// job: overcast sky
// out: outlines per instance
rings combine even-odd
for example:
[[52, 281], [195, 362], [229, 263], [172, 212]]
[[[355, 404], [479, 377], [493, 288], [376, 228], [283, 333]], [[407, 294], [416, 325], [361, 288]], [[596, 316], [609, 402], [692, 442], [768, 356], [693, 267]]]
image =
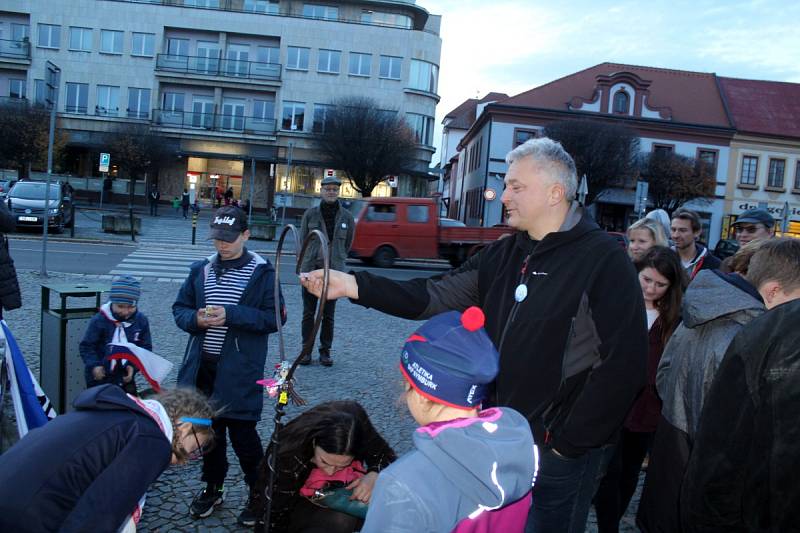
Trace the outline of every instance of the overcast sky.
[[[796, 82], [800, 83], [800, 1], [759, 0], [743, 1], [670, 0], [630, 1], [563, 0], [559, 2], [534, 0], [416, 0], [431, 13], [442, 15], [442, 47], [439, 89], [441, 100], [437, 107], [435, 145], [441, 144], [441, 121], [444, 115], [465, 100], [494, 91], [515, 94], [605, 61], [638, 65], [716, 73], [723, 76]], [[433, 158], [433, 165], [439, 160], [438, 152]]]

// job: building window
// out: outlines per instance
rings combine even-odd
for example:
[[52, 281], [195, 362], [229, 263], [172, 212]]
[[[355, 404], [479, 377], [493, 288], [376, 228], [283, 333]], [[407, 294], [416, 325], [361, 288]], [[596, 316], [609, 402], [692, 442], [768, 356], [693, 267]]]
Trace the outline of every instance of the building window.
[[329, 115], [335, 107], [334, 105], [314, 104], [314, 110], [312, 130], [315, 133], [325, 133], [325, 128]]
[[173, 113], [181, 113], [184, 111], [185, 97], [184, 93], [168, 92], [163, 93], [162, 111]]
[[168, 38], [167, 43], [167, 54], [171, 56], [176, 56], [185, 57], [189, 55], [189, 40], [180, 38]]
[[127, 115], [130, 118], [134, 118], [145, 119], [149, 117], [150, 95], [151, 91], [147, 88], [136, 88], [130, 87], [129, 92]]
[[65, 113], [87, 114], [88, 98], [88, 84], [78, 83], [68, 83], [66, 85], [66, 90]]
[[60, 35], [61, 25], [39, 24], [38, 26], [38, 37], [37, 46], [45, 48], [51, 48], [58, 49], [60, 46]]
[[309, 48], [295, 47], [289, 46], [288, 51], [287, 64], [286, 69], [301, 70], [308, 71], [309, 55]]
[[221, 129], [231, 131], [244, 131], [244, 124], [245, 100], [241, 99], [230, 99], [223, 102], [222, 109], [222, 114]]
[[26, 79], [9, 79], [9, 98], [26, 98]]
[[785, 163], [787, 162], [783, 159], [774, 159], [770, 158], [769, 163], [767, 186], [773, 188], [783, 189], [784, 185]]
[[382, 12], [378, 12], [367, 10], [362, 10], [361, 19], [362, 23], [410, 29], [412, 28], [412, 20], [410, 16], [399, 14]]
[[123, 46], [123, 32], [114, 30], [101, 30], [101, 43], [100, 50], [102, 53], [113, 54], [122, 54]]
[[409, 85], [410, 88], [436, 94], [438, 86], [438, 66], [428, 62], [412, 59], [411, 63]]
[[717, 152], [714, 150], [706, 150], [700, 149], [698, 152], [698, 159], [707, 165], [708, 165], [711, 170], [712, 174], [716, 175], [717, 165]]
[[74, 27], [70, 27], [69, 50], [76, 51], [91, 51], [92, 47], [92, 28]]
[[34, 79], [34, 103], [36, 104], [45, 105], [47, 99], [46, 86], [44, 80], [40, 79]]
[[629, 103], [630, 99], [628, 94], [625, 90], [620, 90], [615, 93], [613, 101], [613, 113], [624, 114], [628, 114], [629, 110]]
[[305, 103], [299, 102], [285, 101], [283, 105], [283, 111], [281, 128], [285, 130], [292, 130], [303, 131], [305, 108]]
[[96, 115], [107, 116], [118, 116], [119, 98], [119, 87], [103, 85], [97, 85]]
[[327, 20], [338, 20], [338, 7], [314, 4], [304, 4], [303, 9], [303, 17]]
[[131, 56], [140, 56], [151, 57], [154, 55], [155, 39], [155, 35], [148, 33], [140, 33], [134, 32], [132, 35], [132, 43]]
[[750, 156], [744, 156], [742, 162], [742, 167], [740, 179], [740, 185], [755, 186], [757, 181], [757, 177], [758, 157]]
[[192, 103], [192, 108], [191, 119], [189, 122], [193, 128], [211, 129], [214, 124], [214, 117], [215, 107], [213, 98], [204, 96], [194, 96]]
[[318, 72], [331, 73], [339, 74], [340, 70], [340, 61], [341, 53], [340, 51], [320, 49], [318, 59]]
[[279, 0], [244, 0], [243, 10], [250, 12], [272, 14], [279, 14]]
[[800, 190], [800, 160], [798, 160], [796, 166], [795, 178], [794, 183], [794, 189], [796, 190]]
[[401, 80], [401, 69], [402, 59], [401, 57], [385, 56], [380, 56], [380, 69], [379, 76], [382, 78]]
[[664, 156], [672, 154], [675, 148], [671, 145], [667, 145], [657, 144], [654, 143], [652, 149], [652, 153], [657, 155]]
[[264, 122], [274, 120], [274, 101], [262, 100], [254, 100], [253, 107], [253, 117], [255, 121]]
[[220, 0], [184, 0], [183, 5], [186, 6], [196, 7], [215, 8], [220, 8]]
[[257, 61], [262, 63], [273, 64], [280, 64], [280, 48], [272, 46], [259, 46], [257, 50]]
[[371, 54], [367, 54], [354, 52], [350, 52], [349, 74], [356, 76], [370, 76], [371, 64]]
[[526, 142], [530, 139], [536, 138], [538, 134], [536, 130], [515, 130], [514, 135], [514, 148]]
[[432, 139], [434, 119], [433, 117], [412, 113], [407, 113], [407, 119], [411, 128], [414, 133], [415, 137], [417, 143], [428, 146], [432, 146]]
[[29, 37], [29, 26], [26, 24], [11, 23], [11, 37], [13, 41], [21, 41]]

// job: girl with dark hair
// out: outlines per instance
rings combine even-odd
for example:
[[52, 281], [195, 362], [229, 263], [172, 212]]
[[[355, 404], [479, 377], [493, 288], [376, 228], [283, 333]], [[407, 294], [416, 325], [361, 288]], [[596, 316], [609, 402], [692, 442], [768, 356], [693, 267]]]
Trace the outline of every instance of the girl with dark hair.
[[[307, 532], [349, 533], [360, 529], [363, 520], [354, 516], [312, 503], [309, 498], [317, 491], [332, 485], [344, 485], [352, 491], [352, 498], [365, 503], [369, 502], [377, 474], [397, 458], [393, 450], [373, 427], [364, 409], [355, 401], [332, 401], [315, 406], [291, 421], [278, 431], [278, 451], [275, 462], [276, 474], [269, 531], [273, 533], [302, 531]], [[267, 449], [261, 466], [258, 487], [258, 517], [264, 514], [264, 497], [269, 477], [268, 460], [273, 451], [271, 444]], [[263, 518], [256, 527], [256, 531], [263, 531]]]
[[635, 401], [622, 428], [617, 448], [594, 498], [599, 533], [616, 532], [636, 488], [642, 463], [650, 448], [661, 411], [661, 403], [656, 390], [656, 373], [665, 345], [680, 321], [682, 297], [688, 283], [688, 278], [675, 251], [663, 246], [654, 246], [635, 261], [646, 309], [649, 332], [649, 348], [647, 366], [647, 383]]

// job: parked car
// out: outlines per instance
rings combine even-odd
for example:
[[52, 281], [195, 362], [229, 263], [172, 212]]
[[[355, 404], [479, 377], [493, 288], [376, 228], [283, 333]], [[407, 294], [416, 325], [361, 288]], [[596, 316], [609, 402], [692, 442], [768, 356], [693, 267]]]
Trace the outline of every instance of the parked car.
[[7, 195], [10, 189], [16, 181], [8, 180], [0, 180], [0, 198], [6, 198]]
[[[44, 222], [46, 182], [26, 181], [17, 181], [8, 193], [7, 200], [11, 213], [15, 217], [18, 227], [41, 227]], [[72, 198], [67, 189], [65, 183], [54, 182], [50, 184], [48, 223], [48, 227], [60, 232], [66, 227], [70, 227], [74, 223], [71, 206]]]
[[714, 251], [714, 255], [721, 260], [723, 260], [735, 254], [739, 250], [739, 245], [737, 241], [732, 239], [724, 239], [719, 241], [715, 247]]

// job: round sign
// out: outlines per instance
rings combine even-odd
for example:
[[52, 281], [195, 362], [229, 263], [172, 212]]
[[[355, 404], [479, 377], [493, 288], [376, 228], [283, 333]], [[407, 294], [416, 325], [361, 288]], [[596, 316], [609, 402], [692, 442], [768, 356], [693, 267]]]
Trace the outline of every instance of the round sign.
[[484, 198], [489, 201], [493, 200], [496, 198], [496, 194], [495, 190], [491, 188], [487, 188], [484, 192]]

